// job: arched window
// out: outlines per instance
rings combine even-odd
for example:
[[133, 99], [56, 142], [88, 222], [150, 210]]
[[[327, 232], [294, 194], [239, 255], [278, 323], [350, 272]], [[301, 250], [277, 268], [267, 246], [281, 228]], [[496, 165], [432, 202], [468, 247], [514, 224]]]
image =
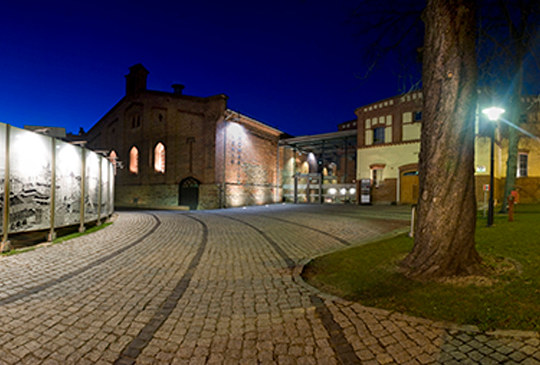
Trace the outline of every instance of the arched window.
[[113, 150], [112, 149], [109, 155], [109, 160], [112, 164], [113, 166], [114, 175], [116, 175], [117, 169], [117, 162], [118, 158], [116, 152]]
[[138, 149], [134, 146], [133, 146], [130, 151], [129, 156], [129, 170], [131, 173], [138, 174], [138, 164], [139, 154]]
[[165, 147], [160, 141], [156, 146], [154, 150], [154, 169], [156, 172], [163, 173], [165, 172]]

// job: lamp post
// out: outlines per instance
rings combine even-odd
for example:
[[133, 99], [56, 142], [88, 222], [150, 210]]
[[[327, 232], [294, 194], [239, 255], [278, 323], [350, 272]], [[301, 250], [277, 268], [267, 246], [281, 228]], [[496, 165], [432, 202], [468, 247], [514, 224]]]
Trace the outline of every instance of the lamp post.
[[[492, 125], [491, 131], [490, 154], [490, 177], [489, 192], [488, 213], [488, 217], [487, 226], [490, 227], [493, 225], [494, 215], [494, 149], [495, 129], [495, 125]], [[505, 110], [501, 108], [495, 107], [491, 107], [482, 110], [482, 113], [486, 115], [489, 120], [493, 122], [496, 122]]]

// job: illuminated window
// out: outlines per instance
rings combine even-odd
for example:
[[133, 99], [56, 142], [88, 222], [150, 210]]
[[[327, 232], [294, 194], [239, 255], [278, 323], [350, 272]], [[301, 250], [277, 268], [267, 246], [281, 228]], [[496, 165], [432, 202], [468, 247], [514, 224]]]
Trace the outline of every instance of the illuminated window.
[[519, 153], [518, 157], [517, 176], [518, 177], [524, 177], [528, 176], [528, 154], [526, 153]]
[[156, 146], [154, 150], [154, 169], [156, 172], [163, 173], [165, 172], [165, 147], [160, 141]]
[[134, 174], [138, 174], [138, 164], [139, 154], [138, 149], [134, 146], [133, 146], [130, 151], [129, 156], [129, 171]]

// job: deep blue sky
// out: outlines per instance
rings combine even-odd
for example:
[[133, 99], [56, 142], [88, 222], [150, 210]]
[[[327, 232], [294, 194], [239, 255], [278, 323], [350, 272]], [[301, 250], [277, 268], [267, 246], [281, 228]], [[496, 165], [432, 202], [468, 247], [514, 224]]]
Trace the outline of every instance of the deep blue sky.
[[80, 126], [87, 130], [125, 94], [125, 76], [130, 66], [140, 62], [149, 70], [148, 89], [171, 91], [170, 84], [179, 83], [186, 85], [184, 94], [206, 96], [223, 93], [229, 96], [229, 106], [292, 135], [302, 135], [336, 131], [338, 123], [354, 119], [354, 108], [394, 95], [398, 92], [397, 75], [390, 61], [382, 65], [367, 81], [359, 78], [367, 69], [362, 57], [367, 38], [358, 35], [358, 27], [350, 22], [350, 17], [357, 1], [290, 0], [286, 1], [106, 1], [65, 1], [13, 1], [3, 4], [0, 19], [0, 121], [17, 126], [27, 124], [65, 127], [68, 132], [77, 132]]

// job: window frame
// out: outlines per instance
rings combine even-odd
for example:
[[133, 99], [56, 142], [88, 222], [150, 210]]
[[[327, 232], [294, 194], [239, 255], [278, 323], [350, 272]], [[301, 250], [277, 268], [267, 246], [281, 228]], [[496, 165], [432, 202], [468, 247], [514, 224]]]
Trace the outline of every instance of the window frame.
[[385, 127], [381, 127], [383, 126], [379, 127], [373, 128], [373, 139], [372, 144], [375, 145], [380, 144], [384, 144], [385, 142]]
[[[516, 176], [519, 177], [527, 177], [528, 175], [528, 153], [526, 152], [519, 152], [518, 154], [517, 163]], [[523, 161], [524, 163], [524, 167], [522, 167], [522, 166]], [[524, 162], [523, 160], [522, 162], [522, 157], [524, 157]]]

